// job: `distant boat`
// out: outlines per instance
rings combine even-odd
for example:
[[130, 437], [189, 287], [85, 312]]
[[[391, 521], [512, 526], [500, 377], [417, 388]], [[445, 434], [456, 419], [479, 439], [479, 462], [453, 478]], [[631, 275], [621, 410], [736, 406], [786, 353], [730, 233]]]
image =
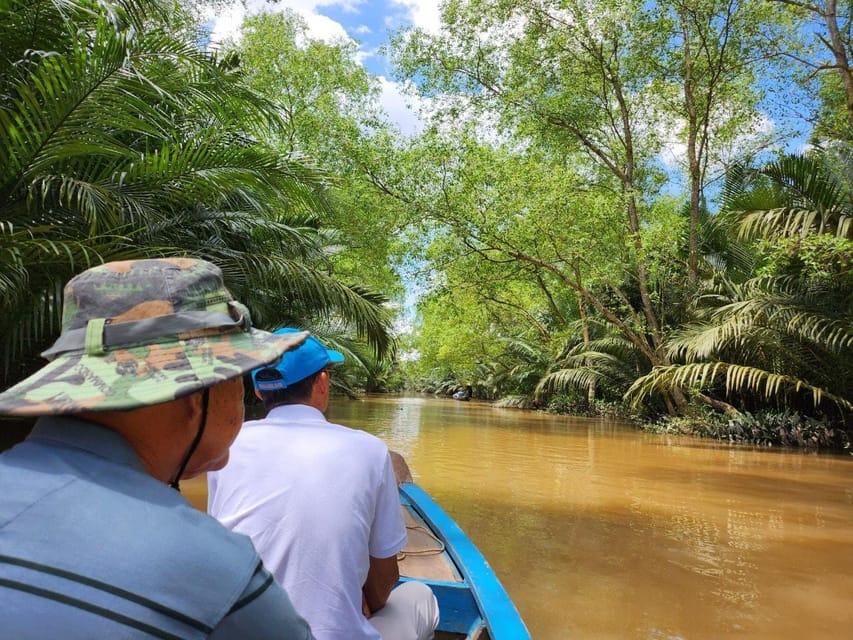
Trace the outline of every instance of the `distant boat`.
[[452, 395], [452, 398], [456, 400], [467, 401], [471, 398], [470, 397], [467, 393], [467, 392], [461, 390], [456, 392]]
[[434, 640], [530, 640], [530, 635], [516, 608], [492, 569], [478, 549], [452, 518], [417, 484], [405, 481], [399, 488], [400, 499], [408, 531], [408, 544], [399, 557], [401, 581], [416, 580], [426, 583], [431, 587], [439, 603], [440, 621]]

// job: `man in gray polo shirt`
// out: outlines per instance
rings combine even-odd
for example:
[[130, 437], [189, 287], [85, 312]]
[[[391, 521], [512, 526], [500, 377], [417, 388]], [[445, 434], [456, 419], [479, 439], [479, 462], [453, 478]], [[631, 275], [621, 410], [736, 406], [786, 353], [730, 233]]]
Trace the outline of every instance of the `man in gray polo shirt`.
[[0, 456], [0, 636], [15, 639], [167, 638], [312, 639], [307, 623], [295, 612], [287, 596], [263, 566], [249, 539], [229, 532], [210, 517], [192, 508], [177, 490], [179, 480], [223, 467], [243, 419], [243, 373], [275, 360], [304, 341], [305, 334], [278, 336], [252, 329], [247, 310], [230, 296], [216, 266], [200, 260], [164, 259], [107, 263], [72, 278], [65, 290], [62, 335], [43, 355], [52, 362], [29, 378], [0, 394], [0, 415], [40, 416], [29, 438]]

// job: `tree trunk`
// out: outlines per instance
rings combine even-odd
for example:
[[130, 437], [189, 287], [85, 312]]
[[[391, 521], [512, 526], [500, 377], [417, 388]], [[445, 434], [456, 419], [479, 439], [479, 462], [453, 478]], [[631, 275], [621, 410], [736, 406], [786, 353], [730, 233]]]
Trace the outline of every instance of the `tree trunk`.
[[841, 77], [843, 85], [845, 89], [848, 118], [852, 130], [853, 128], [853, 74], [841, 34], [838, 25], [836, 9], [836, 0], [827, 0], [825, 8], [824, 17], [830, 36], [830, 47], [835, 58], [837, 68]]
[[689, 232], [687, 270], [689, 283], [695, 284], [697, 280], [698, 263], [699, 192], [701, 184], [700, 180], [699, 161], [697, 157], [697, 117], [694, 90], [693, 64], [692, 51], [690, 44], [690, 31], [686, 18], [682, 15], [682, 26], [684, 61], [684, 102], [687, 119], [687, 155], [690, 185]]
[[[582, 323], [583, 343], [586, 351], [589, 348], [590, 336], [589, 332], [588, 317], [586, 309], [586, 304], [582, 296], [578, 296], [579, 312]], [[587, 402], [590, 407], [594, 404], [596, 393], [595, 384], [589, 384], [587, 391]], [[574, 263], [575, 277], [579, 283], [581, 279], [579, 265], [576, 259]], [[588, 361], [584, 363], [589, 365]]]
[[696, 398], [715, 409], [722, 412], [726, 415], [732, 417], [741, 415], [740, 411], [732, 405], [723, 401], [715, 399], [701, 393], [697, 393]]

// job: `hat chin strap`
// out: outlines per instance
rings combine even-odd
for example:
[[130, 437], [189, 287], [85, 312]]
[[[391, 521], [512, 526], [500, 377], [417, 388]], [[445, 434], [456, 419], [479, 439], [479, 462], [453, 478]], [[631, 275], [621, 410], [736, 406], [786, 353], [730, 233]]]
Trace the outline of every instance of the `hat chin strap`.
[[209, 397], [209, 388], [204, 388], [202, 396], [202, 408], [201, 419], [198, 430], [183, 459], [174, 478], [168, 485], [180, 493], [179, 482], [183, 474], [190, 459], [197, 448], [203, 436], [206, 425], [208, 411]]

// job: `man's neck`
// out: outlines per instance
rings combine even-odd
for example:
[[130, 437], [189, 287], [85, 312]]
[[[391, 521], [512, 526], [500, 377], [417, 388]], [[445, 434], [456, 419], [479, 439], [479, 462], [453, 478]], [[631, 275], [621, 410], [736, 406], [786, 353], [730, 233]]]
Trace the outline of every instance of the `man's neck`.
[[326, 412], [315, 402], [306, 399], [298, 402], [284, 402], [280, 403], [267, 407], [267, 411], [268, 413], [278, 408], [285, 407], [299, 407], [301, 406], [310, 407], [322, 413]]

